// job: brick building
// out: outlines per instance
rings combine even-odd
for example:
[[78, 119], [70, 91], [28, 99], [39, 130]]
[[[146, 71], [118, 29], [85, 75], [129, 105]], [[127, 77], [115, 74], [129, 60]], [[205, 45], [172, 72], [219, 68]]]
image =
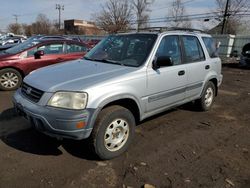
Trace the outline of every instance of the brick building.
[[103, 34], [103, 30], [102, 30], [96, 26], [93, 22], [88, 22], [88, 21], [72, 19], [73, 20], [64, 20], [64, 29], [66, 34], [79, 34], [90, 35], [94, 35]]

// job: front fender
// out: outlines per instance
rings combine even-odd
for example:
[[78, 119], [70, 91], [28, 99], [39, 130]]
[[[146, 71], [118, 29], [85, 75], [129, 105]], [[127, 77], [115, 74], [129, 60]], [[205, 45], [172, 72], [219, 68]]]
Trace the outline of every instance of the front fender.
[[119, 100], [126, 99], [133, 100], [137, 106], [139, 110], [140, 118], [143, 111], [144, 109], [145, 111], [145, 104], [142, 103], [140, 99], [140, 95], [142, 88], [137, 88], [135, 91], [134, 87], [125, 87], [121, 86], [119, 87], [105, 87], [105, 90], [104, 88], [100, 91], [99, 89], [99, 92], [95, 90], [89, 92], [88, 108], [101, 109], [105, 106], [111, 103]]

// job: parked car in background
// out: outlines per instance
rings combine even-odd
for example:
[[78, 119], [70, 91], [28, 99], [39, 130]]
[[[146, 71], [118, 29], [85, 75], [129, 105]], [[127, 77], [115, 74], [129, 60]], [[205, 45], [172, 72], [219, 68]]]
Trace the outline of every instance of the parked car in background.
[[21, 40], [25, 41], [26, 39], [27, 41], [27, 37], [23, 35], [16, 35], [12, 33], [6, 33], [8, 34], [4, 34], [0, 36], [0, 45], [3, 45], [12, 43], [16, 43], [20, 41]]
[[28, 40], [16, 46], [1, 52], [0, 53], [0, 90], [13, 90], [17, 88], [21, 85], [23, 77], [28, 74], [32, 71], [41, 67], [76, 59], [83, 57], [90, 47], [85, 44], [74, 40], [60, 39], [55, 39], [51, 38], [49, 39], [36, 39]]
[[96, 46], [101, 40], [99, 39], [93, 39], [85, 41], [86, 43], [87, 44], [92, 48]]
[[12, 37], [8, 37], [4, 39], [0, 40], [0, 46], [2, 46], [10, 44], [18, 44], [24, 42], [26, 39], [27, 41], [27, 38], [19, 36], [14, 36]]
[[3, 51], [13, 47], [19, 44], [20, 43], [15, 43], [13, 44], [8, 44], [1, 46], [0, 47], [0, 51]]
[[22, 35], [15, 35], [11, 33], [3, 35], [0, 36], [0, 51], [6, 50], [19, 44], [27, 40], [27, 37]]
[[61, 39], [70, 40], [74, 40], [80, 42], [85, 42], [79, 38], [81, 37], [75, 36], [59, 35], [34, 35], [36, 36], [32, 36], [27, 40], [31, 40], [46, 39]]
[[242, 49], [242, 52], [240, 58], [240, 66], [243, 67], [250, 67], [250, 43], [249, 43], [245, 45], [244, 45]]

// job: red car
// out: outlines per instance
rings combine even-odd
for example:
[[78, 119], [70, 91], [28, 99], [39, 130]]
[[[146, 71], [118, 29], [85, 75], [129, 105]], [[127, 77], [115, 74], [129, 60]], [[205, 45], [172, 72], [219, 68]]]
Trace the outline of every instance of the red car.
[[36, 40], [30, 39], [21, 44], [0, 53], [0, 90], [12, 90], [17, 88], [21, 85], [23, 77], [28, 74], [32, 71], [39, 68], [50, 65], [66, 61], [77, 59], [83, 57], [89, 49], [89, 46], [83, 43], [74, 40], [58, 39], [44, 39]]

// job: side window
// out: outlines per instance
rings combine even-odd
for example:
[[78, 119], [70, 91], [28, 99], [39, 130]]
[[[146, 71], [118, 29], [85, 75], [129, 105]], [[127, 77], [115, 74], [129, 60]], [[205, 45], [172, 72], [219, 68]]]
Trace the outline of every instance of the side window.
[[162, 40], [156, 53], [156, 55], [157, 57], [162, 56], [168, 56], [172, 58], [174, 66], [175, 65], [181, 64], [181, 55], [179, 43], [179, 37], [175, 35], [172, 36], [165, 36]]
[[43, 50], [45, 55], [52, 54], [62, 54], [63, 52], [63, 44], [61, 43], [54, 43], [52, 44], [48, 44], [38, 47], [37, 50]]
[[213, 58], [214, 58], [218, 57], [218, 53], [216, 47], [216, 45], [213, 39], [214, 38], [208, 37], [202, 37], [202, 39], [205, 45], [210, 57]]
[[184, 51], [185, 51], [184, 55], [184, 59], [185, 63], [190, 63], [194, 62], [203, 61], [205, 60], [204, 52], [203, 51], [200, 43], [196, 36], [183, 36], [182, 39], [183, 39]]
[[67, 44], [67, 53], [74, 53], [87, 51], [87, 48], [84, 46], [79, 45], [75, 44]]
[[31, 57], [35, 55], [34, 54], [37, 50], [37, 48], [33, 48], [27, 51], [27, 57]]

